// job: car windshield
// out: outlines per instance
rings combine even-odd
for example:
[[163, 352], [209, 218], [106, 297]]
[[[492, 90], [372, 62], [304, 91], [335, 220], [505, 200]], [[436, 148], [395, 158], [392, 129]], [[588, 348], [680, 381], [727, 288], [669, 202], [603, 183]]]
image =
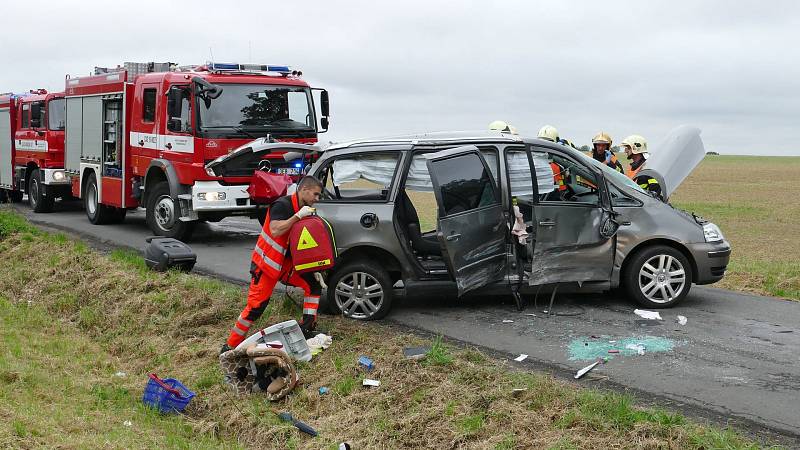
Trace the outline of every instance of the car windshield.
[[648, 194], [643, 189], [627, 176], [617, 171], [587, 155], [579, 151], [575, 151], [574, 154], [580, 155], [583, 161], [589, 164], [600, 168], [603, 172], [606, 178], [610, 180], [617, 185], [623, 185], [643, 193]]
[[243, 84], [220, 84], [223, 90], [219, 98], [206, 100], [198, 98], [199, 124], [200, 130], [217, 129], [244, 129], [250, 131], [296, 130], [313, 131], [315, 123], [312, 106], [311, 91], [305, 87]]

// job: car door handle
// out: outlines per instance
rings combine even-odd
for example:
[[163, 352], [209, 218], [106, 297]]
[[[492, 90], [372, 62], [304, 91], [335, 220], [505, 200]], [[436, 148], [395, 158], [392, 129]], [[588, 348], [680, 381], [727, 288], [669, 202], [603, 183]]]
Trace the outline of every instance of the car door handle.
[[448, 235], [446, 238], [447, 241], [453, 241], [458, 240], [461, 236], [461, 234], [450, 234], [452, 235]]
[[540, 221], [539, 224], [541, 226], [555, 226], [557, 222], [553, 221]]

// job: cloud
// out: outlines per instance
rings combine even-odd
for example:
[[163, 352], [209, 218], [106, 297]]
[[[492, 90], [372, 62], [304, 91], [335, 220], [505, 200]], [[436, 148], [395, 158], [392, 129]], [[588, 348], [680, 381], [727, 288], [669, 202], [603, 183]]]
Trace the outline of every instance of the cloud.
[[0, 74], [0, 91], [21, 91], [36, 87], [62, 90], [64, 74], [88, 74], [94, 66], [113, 66], [124, 61], [170, 61], [186, 64], [214, 59], [282, 63], [301, 67], [311, 83], [331, 91], [332, 127], [325, 140], [449, 129], [481, 129], [498, 118], [512, 123], [524, 134], [534, 134], [545, 123], [558, 127], [562, 135], [583, 144], [602, 128], [618, 140], [631, 133], [641, 134], [656, 142], [676, 125], [687, 123], [701, 127], [707, 149], [727, 153], [800, 154], [793, 135], [800, 112], [800, 65], [795, 47], [800, 38], [800, 4], [789, 2], [736, 2], [712, 1], [691, 3], [610, 1], [406, 2], [387, 4], [375, 2], [195, 2], [190, 3], [143, 1], [135, 3], [86, 1], [79, 4], [30, 2], [6, 5], [5, 17], [12, 17], [1, 30], [3, 70]]

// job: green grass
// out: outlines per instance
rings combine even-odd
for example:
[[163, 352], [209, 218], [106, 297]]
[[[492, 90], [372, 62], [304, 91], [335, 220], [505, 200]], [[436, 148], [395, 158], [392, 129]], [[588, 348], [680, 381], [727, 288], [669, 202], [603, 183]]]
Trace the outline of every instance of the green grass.
[[[242, 288], [190, 274], [145, 272], [139, 255], [123, 250], [104, 256], [62, 236], [40, 233], [11, 217], [12, 231], [0, 240], [0, 263], [5, 267], [0, 286], [0, 382], [0, 442], [11, 447], [132, 448], [331, 448], [346, 439], [359, 448], [438, 448], [442, 446], [464, 448], [618, 448], [636, 445], [667, 448], [752, 448], [755, 444], [732, 430], [699, 425], [676, 413], [636, 406], [630, 397], [579, 388], [543, 374], [511, 371], [502, 363], [473, 348], [457, 349], [438, 338], [426, 339], [377, 325], [324, 316], [320, 322], [334, 337], [333, 345], [308, 363], [298, 364], [302, 381], [289, 398], [274, 404], [257, 395], [236, 399], [225, 389], [217, 361], [217, 351], [245, 300]], [[142, 406], [139, 400], [149, 372], [179, 379], [198, 394], [184, 416], [162, 416]], [[276, 294], [258, 327], [299, 316], [298, 306], [281, 294]], [[273, 410], [286, 410], [313, 425], [321, 434], [313, 440], [275, 417]], [[404, 346], [431, 346], [431, 350], [422, 361], [408, 360], [401, 355]], [[357, 364], [358, 355], [370, 355], [377, 367], [367, 374]], [[360, 385], [365, 376], [382, 381], [379, 388], [366, 388]], [[318, 395], [320, 386], [330, 387], [330, 395]], [[53, 255], [47, 258], [26, 258], [30, 253]], [[511, 395], [515, 388], [526, 388], [522, 395]], [[118, 370], [128, 373], [125, 377], [113, 376]]]
[[181, 417], [161, 415], [143, 406], [140, 401], [143, 380], [139, 378], [113, 376], [126, 362], [108, 355], [98, 344], [67, 324], [55, 320], [45, 309], [37, 305], [15, 304], [4, 298], [0, 298], [0, 402], [0, 416], [15, 418], [8, 423], [0, 426], [0, 441], [13, 447], [46, 446], [57, 441], [61, 447], [95, 447], [107, 441], [118, 448], [238, 448], [234, 440], [222, 440], [210, 434], [197, 433]]

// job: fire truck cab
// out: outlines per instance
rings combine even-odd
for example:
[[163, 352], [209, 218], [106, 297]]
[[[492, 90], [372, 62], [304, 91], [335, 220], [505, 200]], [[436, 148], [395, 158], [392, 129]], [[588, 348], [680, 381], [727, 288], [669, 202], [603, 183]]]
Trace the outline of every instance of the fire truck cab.
[[8, 198], [13, 201], [20, 201], [24, 193], [28, 194], [28, 201], [35, 212], [51, 212], [55, 198], [70, 196], [70, 185], [64, 171], [65, 100], [63, 93], [49, 93], [42, 88], [26, 94], [16, 95], [8, 95], [0, 97], [0, 179], [0, 188], [4, 189]]
[[[229, 215], [258, 216], [264, 208], [251, 202], [247, 190], [256, 166], [230, 167], [220, 176], [206, 167], [208, 163], [255, 139], [267, 136], [277, 141], [315, 143], [319, 132], [326, 131], [328, 123], [328, 94], [321, 90], [321, 118], [318, 123], [311, 88], [301, 77], [301, 73], [282, 66], [207, 63], [203, 66], [139, 74], [125, 69], [82, 78], [68, 78], [66, 84], [66, 169], [71, 179], [73, 196], [82, 197], [90, 222], [97, 224], [123, 220], [127, 209], [145, 207], [148, 225], [155, 234], [187, 239], [198, 221], [218, 221]], [[279, 153], [272, 153], [254, 164], [259, 167], [291, 174], [306, 166]]]

